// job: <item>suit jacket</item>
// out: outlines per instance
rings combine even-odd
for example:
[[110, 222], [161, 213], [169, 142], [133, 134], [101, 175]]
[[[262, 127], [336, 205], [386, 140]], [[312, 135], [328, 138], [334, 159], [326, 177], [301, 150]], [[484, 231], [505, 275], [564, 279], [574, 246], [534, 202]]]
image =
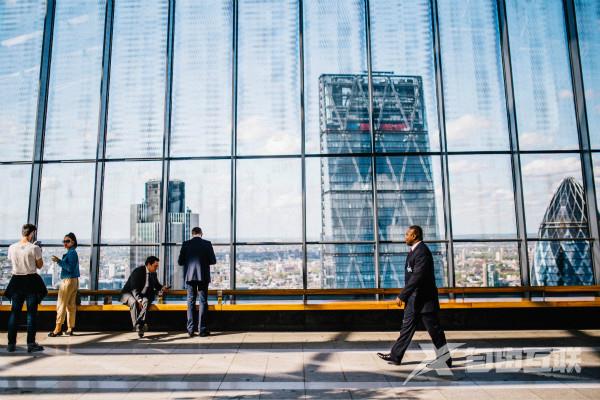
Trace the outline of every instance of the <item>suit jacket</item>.
[[209, 283], [211, 281], [210, 274], [210, 266], [216, 264], [216, 259], [212, 245], [210, 241], [205, 240], [200, 237], [193, 237], [193, 238], [183, 243], [178, 260], [178, 264], [184, 267], [184, 281], [189, 282], [196, 281]]
[[146, 275], [147, 271], [145, 266], [140, 266], [133, 270], [121, 292], [123, 294], [129, 293], [139, 300], [144, 297], [148, 298], [150, 302], [153, 301], [157, 292], [161, 290], [163, 286], [159, 281], [156, 273], [149, 273], [149, 287], [146, 293], [142, 294], [144, 288], [146, 283]]
[[405, 265], [405, 286], [399, 296], [402, 301], [406, 303], [406, 311], [431, 312], [439, 311], [439, 302], [438, 293], [435, 280], [433, 256], [425, 243], [421, 242], [407, 257]]

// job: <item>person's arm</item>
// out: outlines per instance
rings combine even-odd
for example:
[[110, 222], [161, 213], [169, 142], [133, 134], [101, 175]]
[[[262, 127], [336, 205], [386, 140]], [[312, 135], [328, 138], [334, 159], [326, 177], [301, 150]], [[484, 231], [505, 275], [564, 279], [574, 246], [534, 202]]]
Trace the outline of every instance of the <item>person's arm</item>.
[[74, 251], [68, 251], [64, 258], [58, 261], [57, 262], [58, 265], [65, 270], [69, 274], [73, 274], [78, 264], [78, 256], [76, 252]]
[[213, 243], [209, 243], [209, 265], [214, 265], [217, 263], [216, 258], [212, 244]]
[[426, 272], [428, 261], [428, 254], [422, 253], [415, 257], [412, 274], [409, 280], [398, 297], [399, 297], [401, 301], [406, 302], [408, 299], [417, 288], [420, 284], [423, 279]]
[[141, 290], [136, 287], [136, 276], [134, 276], [136, 273], [137, 269], [132, 272], [132, 273], [129, 278], [130, 285], [131, 289], [131, 293], [137, 301], [142, 301]]
[[35, 261], [37, 269], [41, 269], [43, 266], [42, 250], [41, 249], [39, 246], [35, 246], [34, 251], [36, 261], [35, 259]]
[[184, 242], [181, 248], [178, 259], [178, 265], [183, 266], [185, 265], [187, 261], [187, 257], [186, 255], [187, 251], [187, 247], [185, 242]]

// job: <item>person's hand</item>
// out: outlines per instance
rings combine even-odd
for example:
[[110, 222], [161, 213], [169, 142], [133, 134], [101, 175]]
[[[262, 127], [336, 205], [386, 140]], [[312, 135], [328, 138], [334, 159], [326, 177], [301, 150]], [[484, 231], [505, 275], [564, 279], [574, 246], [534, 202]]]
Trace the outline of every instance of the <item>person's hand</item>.
[[169, 287], [170, 286], [166, 285], [161, 288], [161, 292], [164, 294], [168, 293], [169, 289]]
[[140, 309], [141, 310], [143, 305], [142, 302], [142, 300], [140, 299], [138, 299], [136, 304], [137, 304], [138, 309]]
[[403, 302], [400, 297], [397, 297], [396, 299], [396, 303], [398, 307], [402, 307]]
[[59, 260], [61, 259], [56, 256], [52, 256], [52, 261], [54, 262], [56, 262], [61, 261]]

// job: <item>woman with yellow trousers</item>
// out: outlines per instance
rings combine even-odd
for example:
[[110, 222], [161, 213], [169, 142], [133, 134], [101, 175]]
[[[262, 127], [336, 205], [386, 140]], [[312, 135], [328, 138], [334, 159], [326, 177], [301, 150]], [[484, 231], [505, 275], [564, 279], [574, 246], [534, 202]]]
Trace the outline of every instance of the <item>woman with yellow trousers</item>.
[[47, 335], [50, 337], [55, 337], [63, 334], [62, 327], [66, 316], [67, 322], [67, 328], [66, 335], [72, 336], [75, 323], [76, 309], [76, 298], [79, 285], [79, 280], [80, 274], [78, 256], [76, 251], [77, 243], [76, 237], [73, 233], [69, 233], [64, 237], [63, 244], [67, 252], [63, 255], [61, 259], [56, 256], [52, 256], [52, 260], [57, 263], [61, 270], [60, 276], [61, 280], [58, 293], [56, 326], [54, 330]]

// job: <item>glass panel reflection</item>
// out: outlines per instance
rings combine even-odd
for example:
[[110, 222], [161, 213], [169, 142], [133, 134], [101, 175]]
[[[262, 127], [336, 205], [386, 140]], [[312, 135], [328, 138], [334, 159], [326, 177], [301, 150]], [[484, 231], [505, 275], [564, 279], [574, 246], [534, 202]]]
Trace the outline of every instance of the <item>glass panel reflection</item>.
[[231, 164], [230, 160], [216, 160], [214, 161], [173, 161], [170, 166], [169, 197], [169, 241], [179, 243], [189, 239], [191, 235], [191, 229], [197, 226], [201, 227], [205, 238], [213, 242], [229, 242], [230, 232], [231, 199], [230, 194], [231, 190], [230, 177]]
[[594, 284], [594, 279], [591, 252], [591, 243], [587, 241], [565, 240], [559, 241], [540, 241], [528, 243], [528, 252], [530, 265], [531, 285], [538, 286], [547, 286], [590, 285]]
[[32, 155], [34, 131], [36, 122], [40, 66], [46, 1], [25, 0], [23, 1], [0, 1], [0, 94], [0, 160], [7, 161], [30, 160]]
[[3, 187], [0, 193], [0, 227], [0, 244], [11, 244], [19, 240], [21, 236], [21, 226], [27, 222], [27, 218], [29, 199], [31, 172], [31, 165], [0, 165], [0, 182], [2, 182]]
[[539, 149], [578, 149], [578, 140], [569, 62], [563, 6], [562, 0], [547, 0], [523, 1], [507, 0], [506, 5], [518, 127], [519, 131], [519, 145], [522, 150]]
[[[406, 258], [410, 249], [406, 244], [389, 244], [385, 243], [380, 245], [380, 277], [381, 287], [386, 288], [399, 288], [405, 286], [405, 266]], [[427, 242], [429, 235], [424, 231], [425, 241], [433, 256], [435, 279], [437, 287], [444, 287], [448, 286], [447, 271], [447, 264], [446, 255], [447, 251], [445, 243], [431, 243]]]
[[302, 247], [298, 245], [293, 246], [273, 245], [256, 245], [252, 246], [237, 246], [236, 251], [236, 289], [298, 289], [302, 288]]
[[60, 244], [67, 233], [71, 232], [75, 233], [79, 243], [90, 243], [92, 230], [93, 206], [95, 167], [94, 163], [58, 163], [54, 164], [44, 164], [42, 171], [42, 176], [37, 239], [45, 243]]
[[455, 276], [455, 285], [458, 287], [490, 287], [513, 286], [520, 286], [521, 282], [519, 261], [518, 244], [514, 243], [490, 242], [468, 243], [460, 243], [454, 242]]
[[243, 0], [239, 2], [238, 85], [238, 95], [237, 148], [239, 154], [285, 154], [300, 153], [300, 86], [298, 66], [299, 62], [299, 26], [298, 5], [296, 0]]
[[229, 0], [178, 0], [175, 9], [175, 25], [172, 108], [171, 154], [175, 156], [212, 156], [230, 154], [231, 136], [231, 107], [233, 19], [233, 2]]
[[325, 289], [344, 288], [375, 288], [374, 253], [374, 244], [331, 244], [311, 245], [307, 246], [307, 270], [308, 288], [321, 288]]
[[238, 160], [237, 167], [237, 193], [236, 197], [237, 207], [237, 242], [283, 241], [301, 241], [302, 227], [301, 223], [302, 201], [300, 159], [259, 159], [247, 160]]
[[[364, 109], [367, 92], [365, 73], [367, 69], [366, 50], [365, 6], [362, 0], [316, 0], [303, 2], [304, 30], [306, 133], [306, 153], [321, 153], [327, 151], [335, 153], [346, 152], [370, 151], [370, 147], [352, 142], [351, 138], [344, 150], [328, 149], [323, 147], [322, 139], [324, 128], [325, 104], [329, 104], [331, 113], [331, 103], [325, 103], [325, 75], [335, 78], [337, 74], [362, 74], [358, 82], [363, 82], [353, 93], [343, 94], [344, 98], [351, 97], [356, 105]], [[354, 137], [361, 142], [360, 138], [365, 135], [359, 121], [350, 121], [350, 128], [363, 133]], [[346, 118], [342, 115], [337, 115], [338, 123], [345, 124], [341, 128], [346, 130]], [[341, 80], [345, 77], [337, 75]]]
[[[51, 258], [54, 255], [60, 258], [66, 253], [66, 249], [59, 247], [43, 247], [43, 253], [44, 267], [38, 271], [39, 273], [49, 289], [57, 289], [61, 281], [60, 276], [61, 269], [58, 264], [53, 262]], [[90, 262], [91, 248], [79, 246], [76, 249], [78, 255], [80, 272], [79, 285], [80, 289], [90, 289]]]
[[[214, 252], [217, 260], [217, 264], [210, 267], [211, 281], [209, 289], [230, 289], [230, 246], [218, 246], [213, 245]], [[165, 250], [166, 258], [165, 264], [167, 269], [167, 283], [171, 285], [172, 289], [177, 290], [185, 290], [185, 285], [183, 271], [183, 267], [179, 266], [177, 262], [181, 248], [181, 246], [167, 246]]]
[[502, 68], [500, 42], [496, 0], [463, 1], [440, 0], [438, 1], [445, 109], [447, 142], [449, 150], [504, 150], [509, 148], [509, 140]]
[[[405, 76], [414, 86], [414, 90], [405, 93], [404, 89], [407, 85], [389, 77], [374, 77], [375, 123], [377, 146], [378, 151], [428, 151], [430, 147], [435, 150], [439, 150], [439, 136], [437, 114], [433, 57], [433, 40], [430, 2], [426, 0], [403, 0], [392, 2], [384, 0], [370, 0], [369, 5], [370, 9], [373, 71], [377, 73], [385, 71], [393, 75]], [[410, 107], [410, 99], [407, 105], [404, 95], [410, 97], [418, 107]], [[387, 103], [381, 112], [381, 101]], [[423, 137], [425, 141], [414, 140]], [[407, 135], [410, 139], [404, 140]]]
[[[100, 250], [99, 277], [98, 286], [99, 290], [107, 289], [114, 290], [121, 290], [129, 277], [132, 270], [139, 266], [144, 265], [145, 259], [151, 255], [159, 257], [159, 246], [103, 246]], [[166, 266], [164, 260], [161, 260], [159, 270], [157, 271], [159, 279], [162, 284], [163, 269]]]
[[160, 162], [108, 162], [105, 169], [102, 216], [102, 243], [120, 244], [137, 243], [160, 243], [160, 223], [162, 172]]
[[76, 0], [57, 1], [53, 40], [49, 95], [44, 147], [44, 159], [60, 159], [95, 158], [98, 132], [98, 125], [104, 32], [104, 24], [106, 0], [83, 2]]
[[371, 161], [369, 157], [324, 157], [306, 159], [306, 166], [307, 192], [306, 196], [307, 208], [307, 240], [312, 241], [340, 241], [344, 242], [361, 241], [374, 241], [373, 224]]
[[131, 0], [115, 2], [112, 52], [106, 157], [161, 157], [163, 144], [166, 53], [167, 17], [168, 0]]
[[449, 186], [451, 197], [452, 218], [453, 224], [452, 226], [454, 237], [463, 238], [516, 238], [516, 222], [510, 157], [503, 155], [458, 155], [449, 157]]
[[588, 127], [590, 135], [591, 146], [594, 148], [600, 148], [600, 57], [598, 56], [600, 53], [600, 3], [596, 0], [575, 0], [576, 15], [578, 34], [580, 55], [585, 91], [586, 108], [588, 120]]

